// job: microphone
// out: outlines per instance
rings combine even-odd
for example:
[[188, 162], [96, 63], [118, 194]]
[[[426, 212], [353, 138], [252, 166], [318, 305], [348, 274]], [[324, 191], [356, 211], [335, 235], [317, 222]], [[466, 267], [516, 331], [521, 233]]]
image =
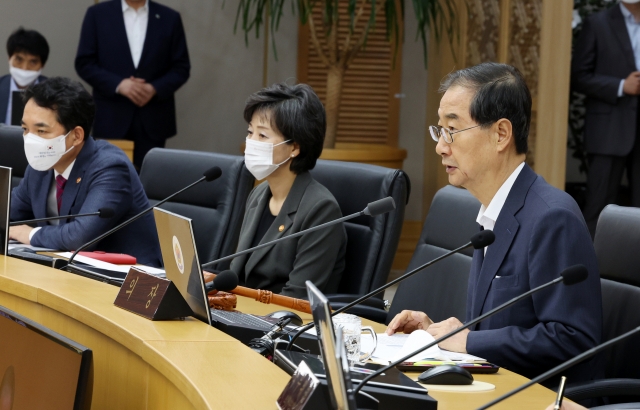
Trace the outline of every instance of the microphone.
[[238, 286], [238, 277], [233, 271], [229, 270], [225, 270], [216, 275], [214, 279], [210, 282], [205, 285], [205, 289], [207, 294], [210, 292], [215, 290], [220, 291], [230, 291], [234, 289]]
[[82, 217], [89, 216], [97, 216], [101, 218], [112, 218], [115, 214], [114, 210], [110, 208], [100, 208], [98, 211], [89, 213], [72, 215], [58, 216], [27, 220], [10, 222], [9, 226], [14, 226], [26, 224], [36, 223], [57, 220]]
[[119, 230], [136, 221], [152, 210], [168, 201], [179, 194], [204, 181], [210, 182], [218, 178], [222, 175], [222, 171], [219, 167], [215, 166], [204, 172], [202, 177], [196, 181], [182, 189], [169, 196], [156, 204], [144, 210], [138, 214], [111, 229], [105, 233], [82, 245], [74, 252], [68, 260], [65, 268], [72, 264], [73, 260], [79, 252], [100, 241], [106, 237]]
[[279, 238], [269, 242], [236, 253], [201, 265], [203, 269], [221, 262], [232, 259], [238, 256], [245, 254], [250, 253], [262, 248], [273, 245], [284, 240], [298, 237], [311, 232], [318, 230], [364, 215], [372, 216], [372, 217], [389, 212], [395, 209], [395, 203], [392, 197], [387, 197], [368, 204], [366, 208], [359, 212], [303, 230], [293, 234]]
[[[396, 284], [408, 278], [432, 265], [441, 260], [472, 246], [476, 249], [481, 249], [493, 243], [495, 239], [495, 235], [492, 230], [484, 230], [475, 234], [471, 237], [469, 242], [422, 265], [386, 284], [380, 287], [344, 306], [334, 311], [330, 316], [334, 316], [347, 310]], [[298, 329], [290, 341], [287, 350], [291, 349], [295, 340], [305, 331], [316, 325], [312, 322]]]
[[600, 345], [588, 350], [573, 358], [540, 375], [526, 383], [513, 390], [478, 408], [478, 410], [486, 409], [510, 397], [534, 384], [540, 383], [585, 360], [614, 344], [619, 342], [639, 332], [640, 332], [640, 326], [627, 332]]
[[539, 291], [556, 284], [562, 282], [567, 286], [579, 283], [585, 280], [588, 275], [588, 269], [583, 265], [574, 265], [562, 271], [559, 277], [553, 280], [528, 291], [510, 300], [482, 315], [470, 321], [463, 326], [452, 331], [429, 344], [392, 363], [365, 377], [361, 382], [354, 390], [355, 395], [363, 387], [366, 382], [395, 366], [407, 360], [417, 354], [428, 349], [446, 339], [460, 332], [501, 311], [515, 303]]

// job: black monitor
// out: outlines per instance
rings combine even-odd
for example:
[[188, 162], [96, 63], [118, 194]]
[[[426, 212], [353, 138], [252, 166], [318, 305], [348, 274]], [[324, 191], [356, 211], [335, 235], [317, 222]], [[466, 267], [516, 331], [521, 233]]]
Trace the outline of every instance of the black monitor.
[[0, 255], [7, 255], [8, 251], [9, 214], [10, 208], [11, 186], [11, 179], [12, 169], [7, 167], [0, 166]]
[[91, 408], [92, 384], [92, 351], [85, 347], [57, 333], [10, 310], [0, 306], [0, 409], [24, 410], [33, 409], [67, 409], [82, 410]]
[[349, 374], [349, 365], [346, 356], [346, 349], [342, 340], [342, 331], [339, 332], [340, 340], [336, 341], [336, 335], [331, 318], [329, 301], [321, 291], [310, 281], [306, 281], [308, 297], [316, 330], [318, 335], [318, 339], [326, 372], [326, 377], [332, 404], [332, 408], [340, 410], [356, 410], [356, 404]]

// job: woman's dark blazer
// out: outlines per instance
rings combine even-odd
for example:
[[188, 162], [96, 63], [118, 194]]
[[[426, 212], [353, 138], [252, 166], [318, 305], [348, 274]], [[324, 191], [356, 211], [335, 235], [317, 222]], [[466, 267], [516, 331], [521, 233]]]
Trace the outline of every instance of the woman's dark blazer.
[[[240, 282], [251, 288], [267, 290], [296, 298], [307, 298], [305, 281], [310, 280], [321, 290], [326, 293], [335, 293], [345, 266], [346, 232], [342, 223], [331, 227], [313, 232], [260, 249], [250, 254], [242, 255], [233, 260], [230, 268], [240, 276]], [[313, 179], [307, 171], [297, 176], [279, 214], [262, 239], [260, 244], [327, 222], [340, 218], [342, 214], [334, 197], [325, 187]], [[244, 250], [250, 247], [264, 210], [271, 196], [269, 183], [262, 183], [250, 193], [240, 234], [238, 251]]]

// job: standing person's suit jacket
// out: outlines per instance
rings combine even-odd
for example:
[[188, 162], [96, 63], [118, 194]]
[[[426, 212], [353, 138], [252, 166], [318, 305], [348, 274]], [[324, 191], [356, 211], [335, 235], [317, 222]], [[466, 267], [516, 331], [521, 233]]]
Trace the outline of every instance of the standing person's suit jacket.
[[[155, 2], [149, 1], [148, 25], [142, 53], [137, 69], [134, 65], [128, 42], [120, 0], [111, 0], [89, 7], [84, 19], [75, 64], [76, 70], [80, 77], [92, 86], [96, 107], [96, 114], [92, 133], [96, 138], [121, 139], [125, 136], [137, 109], [147, 134], [158, 140], [163, 140], [176, 134], [176, 124], [174, 94], [189, 78], [190, 65], [184, 30], [179, 13]], [[138, 108], [127, 98], [116, 93], [116, 89], [122, 80], [132, 76], [144, 79], [155, 87], [157, 93], [144, 107]]]
[[[34, 234], [31, 241], [31, 245], [66, 251], [72, 251], [150, 206], [146, 195], [135, 169], [122, 150], [105, 141], [96, 141], [90, 137], [85, 140], [81, 151], [77, 157], [63, 192], [60, 215], [68, 215], [95, 212], [102, 208], [112, 208], [116, 214], [111, 218], [101, 218], [94, 216], [79, 218], [72, 221], [61, 220], [59, 225], [49, 225], [45, 222], [38, 223], [42, 228]], [[138, 263], [146, 265], [161, 266], [161, 258], [159, 245], [153, 215], [149, 214], [104, 239], [90, 249], [94, 249], [107, 252], [124, 253], [136, 256]], [[28, 166], [22, 181], [12, 192], [10, 219], [14, 221], [47, 217], [47, 200], [54, 177], [54, 170], [38, 171]]]
[[[10, 91], [11, 79], [10, 73], [0, 77], [0, 123], [5, 122], [6, 118], [6, 114], [8, 107], [9, 95]], [[38, 82], [44, 81], [48, 77], [40, 75], [38, 78]]]
[[[305, 280], [310, 280], [321, 290], [326, 293], [335, 293], [345, 266], [346, 232], [342, 223], [336, 225], [281, 242], [273, 246], [260, 249], [250, 254], [237, 257], [232, 261], [230, 268], [239, 275], [240, 281], [250, 288], [267, 290], [289, 296], [307, 299]], [[307, 171], [297, 176], [291, 189], [278, 215], [259, 243], [263, 243], [307, 229], [343, 217], [334, 196], [322, 185], [313, 179]], [[263, 212], [271, 197], [271, 193], [268, 183], [262, 183], [253, 190], [249, 196], [239, 239], [238, 252], [250, 248]]]
[[586, 18], [581, 32], [575, 43], [572, 64], [572, 89], [587, 95], [584, 133], [585, 137], [585, 148], [588, 153], [602, 155], [625, 156], [630, 153], [636, 139], [638, 106], [638, 97], [626, 95], [618, 98], [619, 83], [632, 72], [637, 70], [629, 34], [619, 4], [617, 3], [609, 9], [600, 12]]
[[[478, 324], [468, 335], [466, 351], [527, 377], [532, 378], [600, 343], [602, 332], [602, 309], [600, 281], [593, 244], [580, 210], [574, 200], [567, 194], [551, 186], [525, 165], [515, 182], [499, 215], [494, 230], [496, 241], [487, 248], [486, 256], [481, 249], [474, 252], [469, 281], [467, 303], [467, 320], [472, 319], [527, 291], [557, 278], [564, 269], [577, 264], [586, 265], [589, 275], [585, 281], [571, 286], [557, 284], [533, 295]], [[589, 380], [599, 372], [589, 361], [573, 367], [565, 375], [573, 382]]]

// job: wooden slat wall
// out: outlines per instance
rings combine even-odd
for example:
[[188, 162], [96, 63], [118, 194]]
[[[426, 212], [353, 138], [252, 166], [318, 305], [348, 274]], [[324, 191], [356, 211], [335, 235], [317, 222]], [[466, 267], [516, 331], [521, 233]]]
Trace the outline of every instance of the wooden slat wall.
[[[401, 89], [401, 44], [399, 44], [394, 66], [393, 54], [395, 45], [386, 40], [384, 12], [380, 12], [377, 18], [375, 27], [369, 35], [366, 48], [362, 50], [347, 70], [344, 78], [342, 99], [337, 134], [337, 142], [348, 143], [370, 143], [397, 146], [398, 142], [399, 114], [400, 105], [397, 96]], [[299, 28], [298, 55], [298, 81], [311, 85], [323, 102], [326, 94], [326, 77], [327, 69], [322, 63], [310, 39], [308, 24]], [[348, 33], [348, 18], [346, 1], [340, 7], [339, 43], [341, 48]], [[314, 23], [319, 32], [319, 39], [322, 46], [326, 47], [325, 37], [321, 27], [322, 17], [320, 5], [314, 9]], [[365, 10], [356, 27], [355, 34], [366, 23], [371, 6]]]

